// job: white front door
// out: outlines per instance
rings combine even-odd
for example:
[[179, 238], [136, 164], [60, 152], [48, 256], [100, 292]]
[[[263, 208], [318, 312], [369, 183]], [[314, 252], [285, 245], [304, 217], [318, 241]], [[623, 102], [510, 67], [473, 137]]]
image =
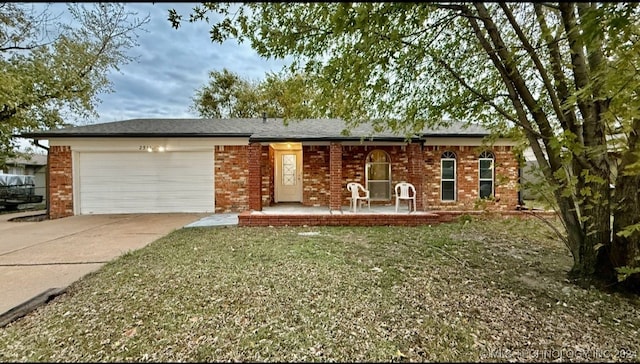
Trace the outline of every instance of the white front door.
[[274, 177], [275, 181], [275, 202], [302, 202], [302, 150], [275, 150], [275, 173]]

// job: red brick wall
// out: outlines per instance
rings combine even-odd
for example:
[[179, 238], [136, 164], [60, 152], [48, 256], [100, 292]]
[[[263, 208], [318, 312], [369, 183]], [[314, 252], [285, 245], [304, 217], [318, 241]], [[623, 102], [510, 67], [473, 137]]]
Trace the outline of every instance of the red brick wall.
[[[336, 143], [334, 153], [341, 152], [340, 165], [335, 167], [341, 173], [339, 187], [334, 187], [338, 193], [340, 206], [348, 206], [349, 195], [345, 185], [349, 182], [365, 183], [365, 159], [372, 150], [381, 149], [389, 154], [392, 165], [392, 186], [401, 181], [409, 181], [422, 188], [422, 192], [418, 199], [423, 198], [423, 210], [472, 210], [481, 207], [478, 203], [478, 156], [481, 150], [472, 146], [425, 146], [421, 154], [422, 176], [423, 181], [420, 186], [420, 168], [414, 158], [413, 168], [409, 163], [409, 154], [417, 154], [413, 147], [389, 146], [374, 147], [368, 146], [341, 146]], [[248, 146], [220, 146], [215, 148], [215, 185], [216, 213], [243, 211], [249, 209], [249, 162], [257, 158], [250, 158]], [[73, 192], [72, 153], [69, 146], [51, 146], [49, 152], [49, 214], [51, 219], [59, 218], [73, 215]], [[303, 204], [309, 206], [331, 206], [331, 186], [330, 173], [331, 151], [329, 146], [303, 146]], [[495, 159], [495, 202], [488, 202], [488, 208], [502, 211], [515, 209], [517, 202], [518, 163], [509, 146], [493, 147]], [[446, 149], [455, 152], [457, 156], [457, 200], [453, 202], [440, 201], [440, 156]], [[273, 150], [267, 145], [259, 146], [260, 192], [262, 205], [269, 205], [273, 200]], [[376, 204], [395, 204], [393, 198]]]
[[329, 168], [330, 164], [330, 155], [328, 146], [303, 146], [303, 205], [308, 206], [329, 206], [330, 200], [330, 172]]
[[330, 210], [340, 210], [342, 206], [341, 192], [343, 191], [343, 170], [342, 166], [343, 154], [343, 148], [341, 144], [335, 143], [331, 143], [330, 148], [330, 202], [329, 206]]
[[[365, 185], [365, 160], [369, 153], [375, 149], [381, 149], [389, 154], [392, 166], [392, 188], [395, 183], [402, 181], [408, 181], [409, 176], [407, 164], [407, 148], [396, 146], [371, 147], [359, 146], [342, 146], [341, 165], [342, 175], [340, 181], [340, 206], [349, 206], [350, 193], [346, 190], [346, 184], [350, 182], [357, 182]], [[329, 206], [331, 193], [330, 186], [330, 146], [303, 146], [303, 205], [310, 206]], [[374, 201], [373, 204], [386, 204], [395, 203], [392, 191], [392, 199], [385, 201]], [[341, 147], [337, 144], [333, 148]]]
[[66, 217], [73, 215], [73, 185], [72, 154], [70, 146], [51, 146], [49, 149], [48, 165], [49, 171], [49, 218], [54, 219]]
[[262, 206], [268, 206], [272, 203], [274, 194], [274, 177], [273, 173], [274, 167], [275, 155], [273, 149], [267, 145], [263, 145], [261, 152], [261, 163], [262, 183], [261, 190], [262, 202]]
[[[478, 197], [478, 156], [481, 150], [473, 146], [427, 146], [419, 153], [419, 146], [342, 146], [334, 144], [336, 154], [341, 147], [341, 164], [340, 197], [340, 206], [348, 206], [349, 195], [345, 185], [349, 182], [365, 183], [365, 161], [368, 154], [375, 149], [381, 149], [388, 153], [391, 159], [392, 177], [392, 186], [401, 181], [408, 181], [414, 184], [419, 192], [418, 201], [419, 210], [472, 210], [481, 208]], [[248, 151], [249, 147], [233, 147], [225, 146], [223, 152], [216, 148], [216, 212], [224, 212], [241, 211], [249, 208], [248, 197], [248, 174], [250, 159]], [[303, 146], [303, 206], [331, 206], [331, 181], [330, 176], [331, 146]], [[496, 158], [494, 186], [496, 201], [487, 201], [486, 206], [493, 210], [513, 210], [517, 204], [517, 189], [518, 163], [509, 146], [499, 146], [492, 149]], [[444, 202], [440, 200], [440, 155], [446, 150], [451, 150], [457, 154], [457, 200], [452, 202]], [[260, 160], [262, 205], [272, 204], [274, 194], [273, 177], [274, 151], [268, 146], [262, 146]], [[393, 191], [389, 201], [374, 202], [374, 204], [395, 204]]]
[[215, 187], [215, 213], [238, 212], [249, 209], [248, 191], [249, 193], [249, 146], [217, 146], [215, 149], [214, 179]]
[[407, 146], [408, 154], [408, 182], [414, 185], [416, 192], [416, 210], [419, 211], [423, 210], [423, 199], [424, 177], [424, 162], [422, 156], [422, 149], [420, 144], [412, 143]]
[[430, 213], [426, 214], [375, 214], [328, 214], [268, 214], [256, 215], [248, 211], [239, 214], [239, 226], [379, 226], [383, 225], [410, 226], [415, 226], [431, 224], [436, 224], [447, 220], [439, 218], [439, 215]]
[[348, 208], [350, 202], [349, 199], [351, 195], [346, 189], [346, 185], [351, 182], [356, 182], [361, 184], [366, 187], [365, 161], [368, 154], [372, 149], [365, 150], [365, 147], [361, 146], [343, 146], [343, 158], [342, 162], [343, 180], [343, 188], [341, 192], [341, 199], [343, 207], [343, 210]]
[[[418, 210], [472, 210], [478, 206], [478, 164], [479, 148], [474, 146], [427, 146], [421, 151], [419, 145], [401, 146], [341, 146], [337, 144], [333, 148], [341, 148], [341, 163], [340, 202], [343, 207], [348, 206], [350, 196], [346, 188], [346, 183], [355, 182], [365, 185], [365, 160], [369, 153], [375, 149], [385, 150], [391, 159], [392, 179], [392, 188], [397, 182], [406, 181], [414, 184], [419, 194], [417, 199]], [[331, 152], [329, 146], [303, 146], [303, 206], [330, 206], [331, 188], [330, 172]], [[496, 158], [494, 183], [496, 202], [487, 202], [489, 209], [508, 210], [515, 209], [517, 202], [517, 188], [518, 163], [509, 146], [499, 146], [492, 149]], [[457, 156], [457, 201], [451, 202], [440, 201], [440, 155], [446, 150], [454, 151]], [[273, 183], [272, 178], [273, 152], [270, 151], [268, 164], [263, 167], [263, 182], [263, 194], [269, 191], [269, 201], [273, 201]], [[393, 190], [389, 201], [374, 201], [373, 204], [395, 204]]]
[[496, 159], [495, 194], [497, 202], [500, 206], [500, 210], [514, 210], [518, 204], [518, 176], [519, 164], [517, 159], [514, 154], [511, 146], [500, 146], [492, 148]]
[[262, 146], [258, 143], [251, 143], [248, 148], [248, 187], [247, 191], [248, 197], [248, 206], [250, 210], [262, 211], [262, 175], [261, 170], [262, 165], [261, 161], [262, 153]]
[[[425, 203], [425, 210], [471, 210], [483, 208], [479, 201], [478, 158], [481, 151], [477, 146], [425, 146], [423, 152], [425, 163], [425, 174], [423, 195]], [[494, 183], [495, 201], [486, 201], [486, 207], [492, 210], [514, 210], [517, 204], [517, 193], [518, 165], [517, 160], [513, 154], [510, 146], [497, 146], [491, 150], [495, 157]], [[440, 176], [440, 165], [442, 153], [447, 150], [452, 151], [456, 154], [456, 201], [441, 201]]]
[[[344, 204], [348, 205], [350, 194], [346, 189], [346, 184], [350, 182], [356, 182], [360, 183], [366, 187], [365, 165], [367, 156], [374, 150], [383, 150], [388, 154], [391, 162], [391, 189], [397, 183], [403, 181], [410, 182], [408, 148], [399, 146], [382, 146], [378, 147], [366, 146], [343, 146], [343, 184], [342, 199]], [[372, 204], [395, 204], [394, 190], [391, 190], [391, 200], [381, 201], [373, 201]]]
[[522, 219], [546, 217], [554, 217], [556, 213], [540, 211], [538, 212], [514, 210], [510, 211], [491, 212], [479, 211], [441, 211], [416, 214], [408, 214], [404, 213], [398, 214], [309, 214], [253, 214], [248, 211], [239, 214], [239, 226], [387, 226], [391, 225], [398, 226], [412, 226], [429, 225], [450, 222], [462, 215], [489, 216], [493, 219], [500, 218], [518, 218]]

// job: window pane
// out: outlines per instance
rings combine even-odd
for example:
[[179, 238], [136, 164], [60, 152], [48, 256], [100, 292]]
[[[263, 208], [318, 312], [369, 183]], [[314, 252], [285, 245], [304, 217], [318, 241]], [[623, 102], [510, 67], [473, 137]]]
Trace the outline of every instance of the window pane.
[[442, 160], [442, 179], [453, 179], [455, 178], [454, 171], [454, 167], [455, 161], [451, 160]]
[[382, 150], [375, 150], [368, 154], [365, 172], [366, 172], [366, 178], [367, 188], [370, 192], [370, 198], [373, 200], [389, 200], [391, 197], [391, 179], [390, 162], [388, 154]]
[[492, 179], [493, 174], [492, 167], [492, 160], [480, 160], [480, 178], [483, 179]]
[[387, 155], [384, 151], [380, 150], [374, 150], [369, 154], [367, 162], [388, 162]]
[[291, 186], [296, 185], [296, 154], [283, 154], [282, 157], [282, 184], [286, 186]]
[[442, 184], [442, 200], [445, 201], [451, 201], [455, 200], [454, 182], [452, 181], [443, 181]]
[[385, 163], [381, 164], [371, 164], [369, 168], [369, 172], [368, 179], [371, 180], [389, 180], [389, 164]]
[[380, 182], [373, 182], [369, 181], [368, 186], [370, 193], [370, 199], [390, 199], [390, 185], [388, 181]]
[[480, 181], [480, 198], [484, 198], [492, 196], [493, 188], [493, 182], [491, 181]]

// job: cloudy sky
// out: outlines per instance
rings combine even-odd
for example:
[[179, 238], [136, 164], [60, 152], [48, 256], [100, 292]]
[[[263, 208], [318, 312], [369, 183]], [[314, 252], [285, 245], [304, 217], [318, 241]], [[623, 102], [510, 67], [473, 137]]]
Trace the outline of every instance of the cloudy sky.
[[278, 72], [286, 63], [282, 60], [268, 60], [261, 58], [247, 43], [239, 44], [232, 40], [220, 44], [211, 42], [209, 35], [210, 26], [204, 22], [192, 23], [184, 22], [178, 30], [172, 28], [168, 19], [168, 9], [174, 8], [186, 20], [195, 3], [126, 3], [129, 9], [136, 12], [142, 17], [149, 15], [151, 21], [144, 27], [148, 31], [139, 33], [139, 47], [131, 49], [130, 53], [140, 58], [136, 61], [121, 67], [120, 72], [114, 71], [109, 77], [113, 84], [114, 93], [98, 95], [102, 102], [98, 107], [99, 119], [87, 123], [114, 121], [135, 118], [180, 118], [199, 117], [189, 109], [194, 92], [208, 81], [208, 75], [210, 71], [226, 68], [248, 79], [262, 80], [267, 72]]

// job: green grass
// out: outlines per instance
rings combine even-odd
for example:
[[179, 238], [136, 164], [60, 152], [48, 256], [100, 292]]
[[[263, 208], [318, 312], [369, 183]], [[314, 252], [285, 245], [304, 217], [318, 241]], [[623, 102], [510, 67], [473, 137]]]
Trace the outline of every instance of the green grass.
[[65, 294], [0, 331], [0, 362], [69, 361], [190, 361], [321, 361], [325, 362], [462, 361], [631, 361], [638, 361], [640, 314], [638, 298], [577, 287], [565, 279], [572, 262], [567, 250], [547, 227], [535, 220], [469, 218], [466, 222], [417, 227], [190, 228], [178, 230], [138, 251], [128, 253], [72, 285]]

